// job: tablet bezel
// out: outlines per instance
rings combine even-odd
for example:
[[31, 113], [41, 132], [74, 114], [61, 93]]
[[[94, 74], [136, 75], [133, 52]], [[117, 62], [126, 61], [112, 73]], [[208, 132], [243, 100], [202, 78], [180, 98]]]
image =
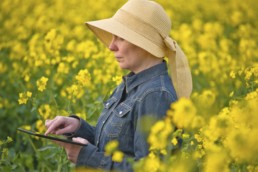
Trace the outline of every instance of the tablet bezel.
[[42, 134], [37, 133], [33, 131], [20, 128], [17, 129], [17, 130], [24, 133], [32, 135], [39, 137], [48, 139], [62, 142], [73, 144], [81, 146], [87, 146], [87, 144], [79, 143], [80, 142], [75, 142], [71, 140], [59, 138], [55, 137]]

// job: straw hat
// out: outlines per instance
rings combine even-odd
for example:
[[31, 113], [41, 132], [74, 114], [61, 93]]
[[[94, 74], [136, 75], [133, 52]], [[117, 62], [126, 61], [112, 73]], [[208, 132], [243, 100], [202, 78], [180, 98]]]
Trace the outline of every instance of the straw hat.
[[175, 41], [169, 37], [169, 33], [171, 28], [171, 23], [170, 19], [167, 15], [164, 10], [160, 5], [155, 2], [147, 0], [130, 0], [122, 6], [115, 14], [113, 17], [106, 19], [95, 21], [86, 22], [86, 24], [105, 45], [109, 46], [113, 36], [114, 35], [118, 36], [139, 47], [147, 51], [155, 56], [162, 59], [166, 55], [169, 59], [169, 65], [170, 67], [172, 80], [178, 97], [189, 97], [191, 93], [192, 89], [192, 80], [191, 73], [189, 68], [187, 59], [183, 52]]

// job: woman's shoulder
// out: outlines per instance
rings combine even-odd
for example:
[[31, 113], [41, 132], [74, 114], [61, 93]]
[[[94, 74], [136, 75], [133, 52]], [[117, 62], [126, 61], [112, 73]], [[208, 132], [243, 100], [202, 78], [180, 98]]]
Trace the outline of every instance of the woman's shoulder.
[[174, 87], [170, 78], [168, 74], [163, 74], [165, 75], [160, 75], [156, 77], [154, 77], [146, 82], [140, 85], [138, 89], [142, 91], [142, 96], [140, 97], [144, 97], [150, 94], [156, 94], [158, 92], [165, 94], [169, 94], [167, 95], [170, 96], [174, 99], [176, 99], [176, 93]]

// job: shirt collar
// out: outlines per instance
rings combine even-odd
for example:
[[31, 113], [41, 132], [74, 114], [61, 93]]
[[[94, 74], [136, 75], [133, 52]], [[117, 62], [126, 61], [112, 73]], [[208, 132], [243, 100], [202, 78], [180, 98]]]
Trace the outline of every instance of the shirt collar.
[[165, 61], [163, 61], [163, 62], [145, 70], [140, 72], [141, 73], [135, 74], [132, 72], [131, 72], [127, 75], [123, 77], [124, 84], [125, 84], [127, 94], [129, 92], [136, 87], [141, 84], [145, 82], [150, 80], [150, 79], [160, 75], [163, 74], [167, 73], [167, 65]]

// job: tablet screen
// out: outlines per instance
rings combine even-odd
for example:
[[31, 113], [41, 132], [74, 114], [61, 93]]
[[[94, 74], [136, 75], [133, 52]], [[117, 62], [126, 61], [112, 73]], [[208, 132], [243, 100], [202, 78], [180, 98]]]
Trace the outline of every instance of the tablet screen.
[[51, 136], [46, 135], [38, 133], [33, 131], [27, 130], [20, 128], [17, 129], [17, 130], [28, 134], [43, 138], [53, 140], [59, 141], [63, 142], [77, 145], [82, 146], [87, 146], [87, 144], [86, 144], [75, 142], [71, 140], [65, 139], [67, 138], [62, 138]]

